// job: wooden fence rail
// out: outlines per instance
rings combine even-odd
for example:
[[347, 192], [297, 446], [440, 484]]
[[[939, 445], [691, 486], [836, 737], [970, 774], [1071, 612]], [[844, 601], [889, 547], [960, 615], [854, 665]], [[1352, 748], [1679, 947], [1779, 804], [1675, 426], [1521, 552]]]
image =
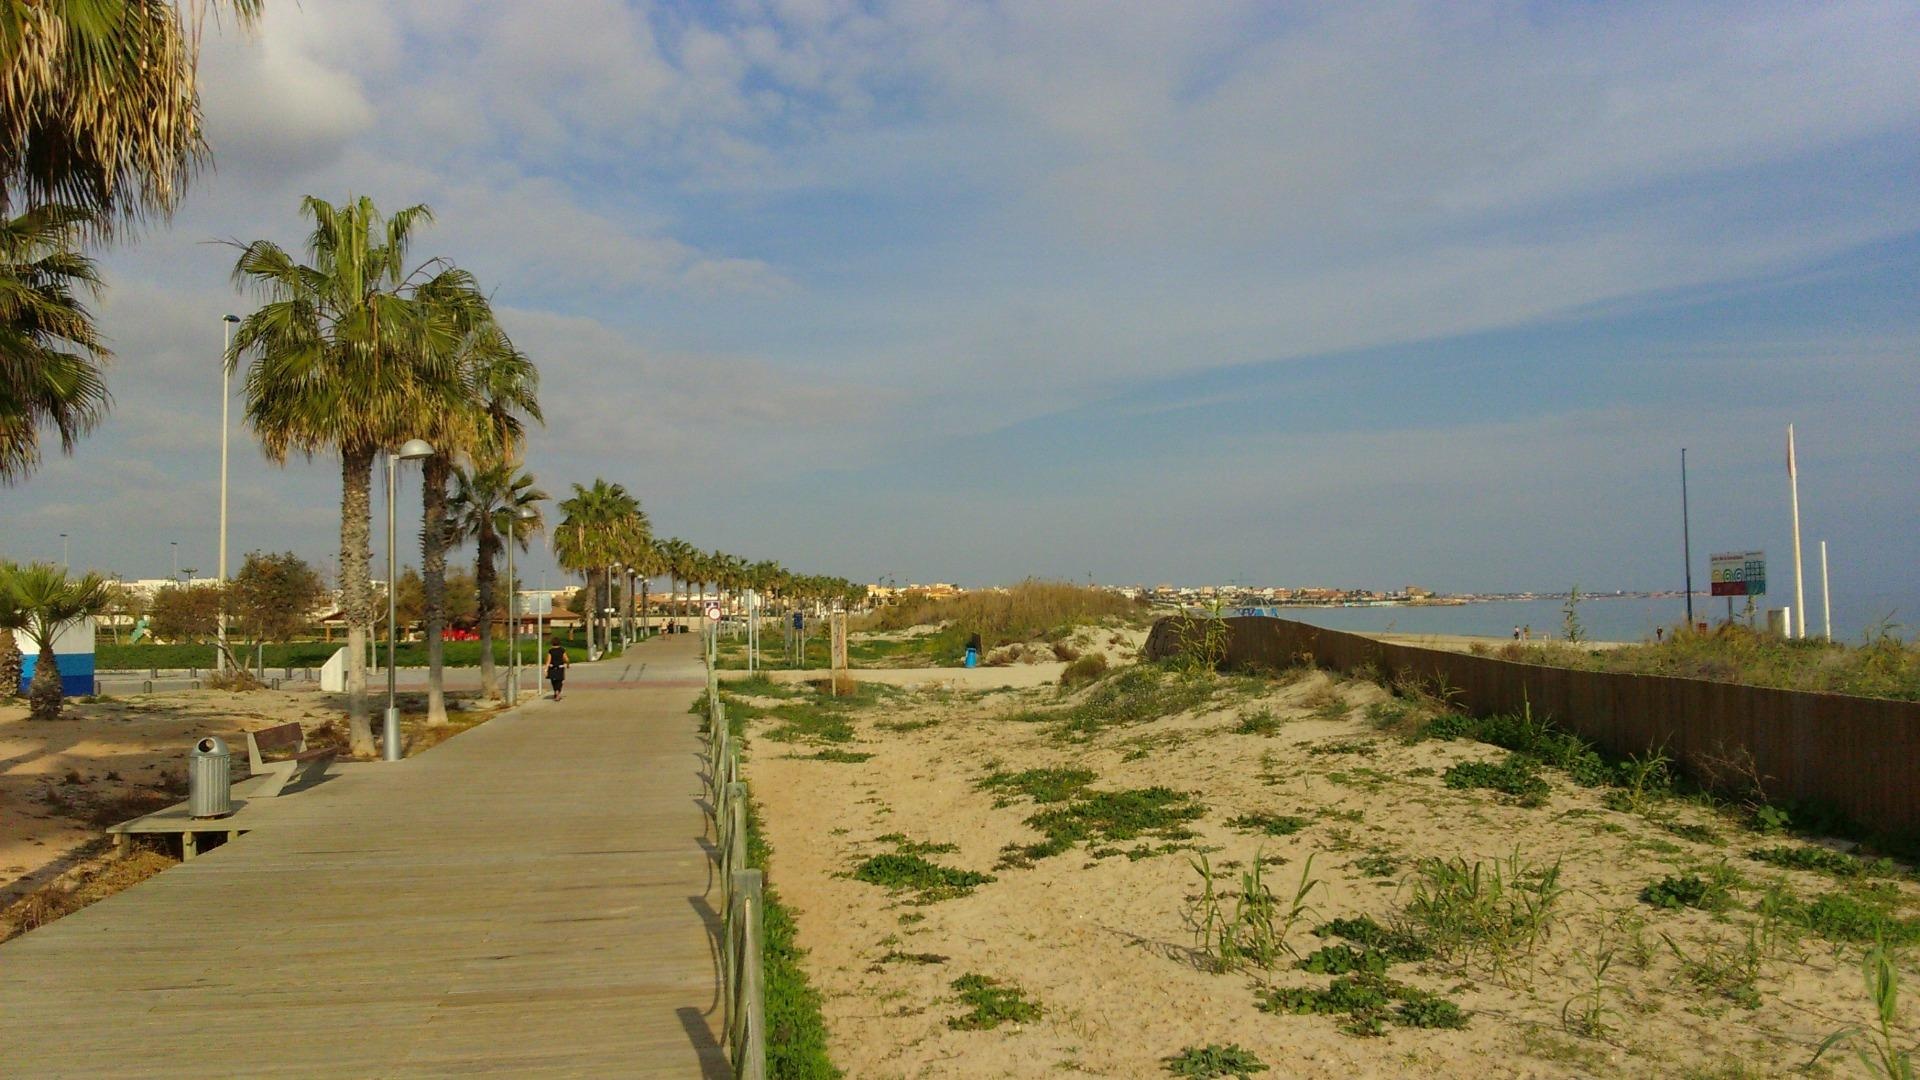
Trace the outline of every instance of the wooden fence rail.
[[[1642, 754], [1660, 748], [1696, 780], [1709, 783], [1734, 771], [1749, 771], [1771, 800], [1813, 802], [1833, 807], [1873, 831], [1920, 836], [1920, 702], [1777, 689], [1695, 679], [1548, 667], [1485, 656], [1382, 642], [1369, 637], [1266, 617], [1227, 618], [1225, 666], [1282, 668], [1303, 662], [1347, 672], [1368, 668], [1387, 678], [1411, 678], [1428, 687], [1444, 687], [1455, 705], [1474, 715], [1533, 712], [1615, 754]], [[1153, 660], [1179, 652], [1180, 619], [1163, 619], [1152, 628], [1145, 654]]]
[[722, 955], [724, 1022], [729, 1060], [737, 1080], [766, 1080], [767, 1063], [764, 972], [764, 884], [761, 870], [749, 868], [747, 850], [747, 785], [740, 777], [738, 741], [732, 736], [718, 690], [717, 675], [708, 652], [709, 739], [707, 745], [710, 813], [714, 828], [722, 920]]

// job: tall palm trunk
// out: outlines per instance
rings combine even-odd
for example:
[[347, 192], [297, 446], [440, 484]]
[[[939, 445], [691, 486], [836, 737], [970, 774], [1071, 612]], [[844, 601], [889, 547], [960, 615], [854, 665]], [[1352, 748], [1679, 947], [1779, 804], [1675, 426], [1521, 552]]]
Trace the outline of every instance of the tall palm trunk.
[[375, 450], [371, 447], [356, 447], [343, 451], [340, 574], [343, 613], [347, 623], [347, 677], [349, 749], [354, 756], [372, 756], [375, 750], [369, 714], [367, 658], [373, 612], [373, 595], [370, 577], [371, 477]]
[[40, 645], [34, 674], [29, 687], [29, 706], [31, 718], [38, 720], [59, 720], [62, 705], [63, 691], [55, 654], [52, 645], [52, 635]]
[[19, 694], [19, 685], [23, 670], [23, 656], [11, 630], [0, 629], [0, 701], [9, 700]]
[[[493, 529], [490, 514], [481, 517], [477, 541], [476, 578], [482, 695], [489, 700], [498, 699], [499, 695], [492, 643], [492, 624], [496, 603], [496, 559], [501, 541]], [[514, 588], [516, 583], [508, 582], [508, 589]]]
[[434, 727], [448, 725], [444, 681], [444, 628], [446, 615], [447, 484], [451, 465], [443, 454], [434, 454], [423, 462], [423, 515], [421, 539], [425, 631], [429, 669], [427, 726]]

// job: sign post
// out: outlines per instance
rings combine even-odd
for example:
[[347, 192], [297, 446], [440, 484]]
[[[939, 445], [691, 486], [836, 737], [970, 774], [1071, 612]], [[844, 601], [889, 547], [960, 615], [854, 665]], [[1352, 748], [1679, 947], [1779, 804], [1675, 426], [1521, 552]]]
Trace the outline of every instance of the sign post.
[[834, 695], [841, 696], [843, 686], [850, 685], [848, 673], [847, 613], [841, 610], [835, 610], [830, 615], [831, 646], [830, 651], [831, 679]]
[[1764, 550], [1713, 554], [1710, 558], [1711, 595], [1727, 597], [1729, 624], [1733, 621], [1733, 598], [1737, 596], [1757, 596], [1766, 594], [1767, 578]]

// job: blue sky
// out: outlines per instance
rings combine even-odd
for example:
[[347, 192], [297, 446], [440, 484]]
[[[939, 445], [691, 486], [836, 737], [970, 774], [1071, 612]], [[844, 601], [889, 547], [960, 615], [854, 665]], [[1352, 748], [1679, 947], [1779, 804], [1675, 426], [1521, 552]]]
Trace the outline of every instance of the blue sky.
[[[638, 492], [661, 532], [822, 573], [987, 583], [1040, 574], [1145, 582], [1226, 579], [1473, 589], [1677, 585], [1677, 450], [1691, 448], [1697, 573], [1709, 549], [1759, 547], [1786, 559], [1784, 426], [1799, 424], [1806, 537], [1833, 542], [1837, 591], [1861, 603], [1920, 604], [1920, 438], [1920, 79], [1920, 17], [1909, 3], [1276, 5], [746, 2], [676, 4], [350, 1], [275, 5], [257, 36], [213, 35], [203, 69], [216, 163], [174, 221], [109, 254], [103, 320], [117, 347], [115, 415], [78, 452], [1, 494], [0, 548], [44, 556], [71, 532], [75, 561], [138, 576], [165, 572], [173, 539], [211, 566], [219, 315], [241, 308], [218, 237], [297, 239], [300, 194], [430, 203], [439, 219], [420, 249], [466, 264], [491, 285], [510, 332], [542, 365], [549, 424], [529, 446], [529, 464], [550, 491], [602, 474]], [[326, 462], [271, 468], [237, 435], [233, 544], [334, 558], [338, 472]]]

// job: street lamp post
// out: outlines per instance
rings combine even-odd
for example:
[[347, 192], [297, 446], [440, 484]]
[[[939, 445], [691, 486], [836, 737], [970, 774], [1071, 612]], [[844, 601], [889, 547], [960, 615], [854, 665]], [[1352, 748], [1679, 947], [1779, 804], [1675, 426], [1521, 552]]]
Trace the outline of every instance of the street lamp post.
[[[608, 608], [607, 639], [610, 652], [613, 638], [612, 632], [619, 602], [615, 592], [615, 582], [619, 579], [624, 585], [624, 565], [617, 562], [610, 566], [607, 578], [608, 582]], [[621, 641], [623, 650], [629, 645], [628, 632], [623, 622], [621, 626]]]
[[409, 439], [397, 449], [387, 451], [387, 518], [386, 541], [388, 560], [387, 588], [389, 597], [387, 666], [388, 700], [383, 726], [383, 759], [390, 762], [401, 760], [400, 713], [397, 704], [396, 670], [397, 638], [397, 570], [395, 544], [397, 483], [397, 464], [399, 460], [416, 460], [429, 457], [435, 452], [431, 444], [419, 439]]
[[70, 569], [69, 550], [69, 534], [62, 531], [59, 535], [62, 542], [62, 567], [63, 571]]
[[180, 570], [178, 556], [178, 540], [170, 542], [172, 553], [172, 561], [173, 569], [172, 580], [177, 585], [180, 579]]
[[[223, 331], [223, 348], [221, 361], [222, 385], [219, 526], [217, 579], [223, 588], [227, 581], [228, 561], [227, 556], [228, 488], [230, 377], [231, 334], [233, 326], [240, 321], [238, 316], [228, 314], [222, 317]], [[216, 669], [225, 671], [227, 654], [227, 611], [224, 587], [219, 604], [218, 648], [216, 658]]]

